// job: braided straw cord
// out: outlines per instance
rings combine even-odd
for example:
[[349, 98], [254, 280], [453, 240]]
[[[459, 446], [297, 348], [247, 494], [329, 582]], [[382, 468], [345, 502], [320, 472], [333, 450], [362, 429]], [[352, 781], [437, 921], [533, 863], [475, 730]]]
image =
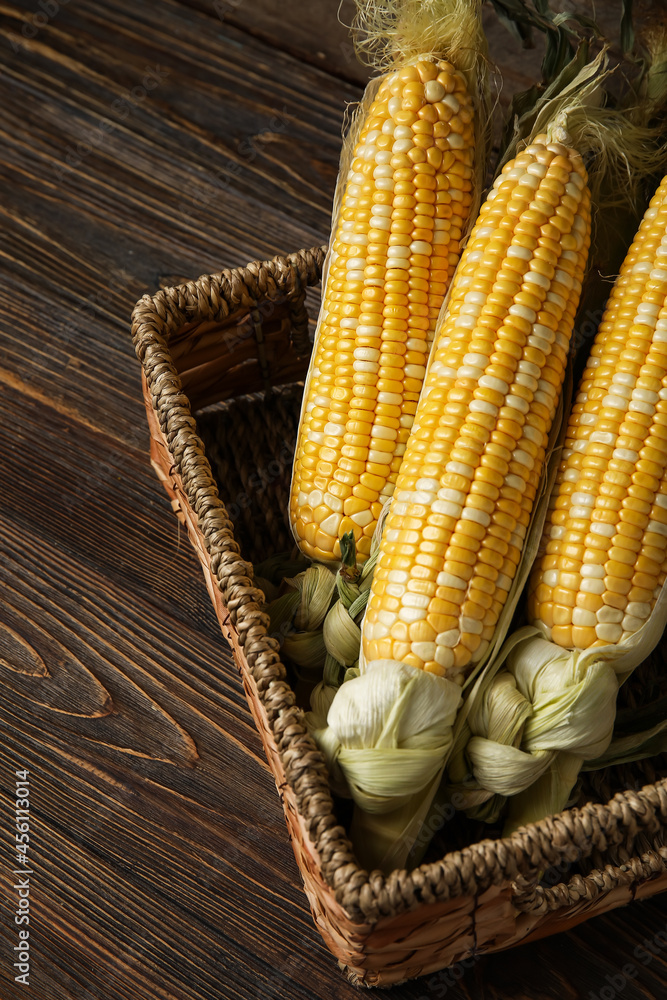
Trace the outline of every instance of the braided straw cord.
[[[586, 917], [605, 909], [604, 894], [627, 889], [612, 906], [633, 898], [642, 882], [647, 896], [653, 879], [664, 889], [667, 852], [662, 846], [667, 825], [667, 779], [616, 795], [604, 805], [590, 803], [546, 819], [499, 840], [484, 840], [410, 872], [368, 873], [357, 865], [350, 842], [334, 813], [324, 760], [309, 736], [280, 660], [278, 642], [267, 634], [268, 616], [260, 610], [261, 592], [254, 587], [252, 565], [241, 557], [230, 519], [218, 493], [190, 405], [170, 355], [168, 340], [187, 324], [223, 320], [241, 307], [251, 309], [260, 299], [292, 298], [293, 345], [304, 353], [308, 324], [304, 304], [305, 288], [319, 282], [324, 259], [323, 247], [228, 271], [143, 297], [134, 308], [132, 333], [137, 355], [142, 364], [150, 404], [191, 510], [236, 637], [242, 672], [247, 668], [269, 722], [270, 734], [301, 819], [301, 826], [308, 842], [294, 849], [301, 864], [310, 847], [319, 870], [315, 881], [332, 894], [349, 920], [348, 933], [355, 937], [357, 961], [361, 939], [378, 923], [420, 907], [462, 897], [475, 899], [471, 921], [480, 918], [479, 895], [492, 887], [508, 901], [503, 917], [513, 924], [503, 928], [503, 946], [530, 935], [544, 917], [560, 910], [559, 930], [578, 919], [566, 909], [586, 907]], [[593, 855], [608, 858], [611, 864], [547, 890], [537, 885], [537, 872]], [[473, 935], [479, 949], [493, 938], [490, 927]], [[514, 923], [530, 917], [530, 927]], [[420, 974], [407, 966], [406, 975]], [[345, 928], [335, 928], [339, 939]]]

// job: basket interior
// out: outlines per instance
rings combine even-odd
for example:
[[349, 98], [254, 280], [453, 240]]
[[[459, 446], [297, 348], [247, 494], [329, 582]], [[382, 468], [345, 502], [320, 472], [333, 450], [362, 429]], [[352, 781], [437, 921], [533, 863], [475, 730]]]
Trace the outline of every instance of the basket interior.
[[197, 426], [222, 499], [234, 524], [235, 534], [244, 557], [255, 563], [277, 553], [290, 551], [293, 543], [287, 514], [291, 474], [304, 382], [300, 382], [234, 398], [197, 414]]
[[289, 337], [291, 325], [290, 304], [286, 297], [260, 303], [252, 309], [238, 309], [223, 321], [193, 322], [182, 327], [170, 340], [171, 357], [194, 412], [237, 396], [274, 386], [281, 386], [305, 377], [308, 362], [294, 350]]
[[[254, 563], [276, 553], [288, 552], [293, 544], [287, 516], [291, 471], [303, 390], [303, 381], [233, 398], [196, 414], [198, 428], [221, 496], [234, 523], [235, 533], [244, 556]], [[616, 792], [630, 788], [637, 789], [667, 776], [667, 753], [653, 758], [582, 774], [576, 793], [576, 805], [588, 802], [606, 803]], [[502, 836], [502, 822], [492, 825], [468, 818], [459, 811], [444, 809], [442, 826], [435, 832], [424, 861], [434, 861], [453, 849], [459, 849], [489, 837]], [[633, 709], [667, 697], [667, 673], [663, 666], [667, 652], [667, 640], [663, 640], [654, 653], [632, 676], [619, 692], [619, 709]], [[593, 856], [567, 866], [567, 876], [563, 869], [544, 872], [542, 882], [548, 886], [614, 861], [620, 865], [627, 859], [621, 846], [615, 858]], [[348, 812], [347, 803], [338, 802], [337, 813], [344, 823]], [[516, 625], [524, 624], [518, 611]], [[634, 854], [638, 845], [628, 845]]]

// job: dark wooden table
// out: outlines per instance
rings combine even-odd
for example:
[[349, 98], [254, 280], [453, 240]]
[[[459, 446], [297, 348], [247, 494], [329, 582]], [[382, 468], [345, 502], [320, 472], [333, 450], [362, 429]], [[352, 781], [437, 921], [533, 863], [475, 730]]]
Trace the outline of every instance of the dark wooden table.
[[[344, 103], [357, 99], [366, 73], [355, 61], [346, 29], [336, 21], [337, 0], [307, 4], [294, 0], [142, 0], [29, 0], [2, 4], [1, 197], [3, 226], [0, 373], [2, 418], [0, 679], [3, 874], [0, 973], [2, 1000], [190, 1000], [351, 998], [354, 994], [315, 932], [288, 841], [280, 805], [227, 648], [222, 641], [197, 562], [149, 465], [138, 368], [129, 338], [130, 308], [143, 292], [225, 267], [320, 243], [327, 238]], [[390, 990], [389, 998], [475, 997], [501, 1000], [593, 997], [656, 1000], [667, 993], [667, 936], [654, 938], [667, 924], [666, 902], [659, 898], [593, 921], [572, 933]], [[16, 772], [29, 770], [30, 986], [14, 983], [19, 890], [13, 886]], [[507, 71], [506, 92], [527, 81], [539, 60], [500, 35]]]

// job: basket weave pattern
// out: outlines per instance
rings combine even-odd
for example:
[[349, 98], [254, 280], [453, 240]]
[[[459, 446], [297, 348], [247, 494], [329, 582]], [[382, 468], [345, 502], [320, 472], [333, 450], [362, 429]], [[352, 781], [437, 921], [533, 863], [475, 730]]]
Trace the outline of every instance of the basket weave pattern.
[[[262, 592], [253, 586], [253, 565], [243, 558], [193, 415], [204, 407], [232, 397], [292, 383], [305, 377], [310, 349], [305, 293], [320, 281], [325, 248], [316, 248], [200, 279], [144, 297], [135, 305], [132, 336], [142, 369], [152, 462], [197, 552], [224, 636], [229, 640], [282, 801], [293, 846], [318, 928], [353, 983], [384, 986], [440, 969], [468, 955], [498, 949], [566, 929], [601, 912], [667, 888], [667, 779], [617, 795], [604, 805], [588, 804], [530, 826], [502, 840], [484, 840], [410, 872], [368, 873], [357, 865], [350, 841], [335, 814], [323, 758], [309, 736], [281, 662], [277, 640], [268, 635], [268, 616], [261, 610]], [[553, 866], [589, 858], [604, 859], [597, 869], [547, 888], [538, 884], [539, 873]]]

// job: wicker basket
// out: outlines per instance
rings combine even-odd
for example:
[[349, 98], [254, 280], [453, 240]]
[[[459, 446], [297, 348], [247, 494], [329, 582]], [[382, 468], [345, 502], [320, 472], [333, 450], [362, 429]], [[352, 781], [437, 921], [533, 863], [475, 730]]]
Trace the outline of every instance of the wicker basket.
[[[660, 778], [636, 790], [622, 791], [603, 803], [589, 802], [501, 839], [482, 839], [410, 872], [368, 873], [359, 867], [331, 797], [323, 758], [309, 737], [279, 655], [278, 642], [267, 634], [268, 619], [259, 606], [263, 594], [253, 587], [251, 559], [289, 546], [284, 515], [301, 389], [296, 383], [306, 375], [309, 350], [306, 288], [320, 282], [324, 247], [197, 280], [141, 299], [133, 312], [133, 338], [143, 369], [143, 385], [150, 433], [152, 462], [198, 554], [221, 627], [232, 649], [284, 808], [293, 847], [318, 929], [353, 984], [389, 985], [441, 969], [471, 955], [502, 949], [563, 930], [602, 912], [667, 889], [667, 779]], [[564, 866], [567, 880], [549, 886], [538, 880], [543, 872]], [[218, 493], [221, 486], [235, 525]]]

